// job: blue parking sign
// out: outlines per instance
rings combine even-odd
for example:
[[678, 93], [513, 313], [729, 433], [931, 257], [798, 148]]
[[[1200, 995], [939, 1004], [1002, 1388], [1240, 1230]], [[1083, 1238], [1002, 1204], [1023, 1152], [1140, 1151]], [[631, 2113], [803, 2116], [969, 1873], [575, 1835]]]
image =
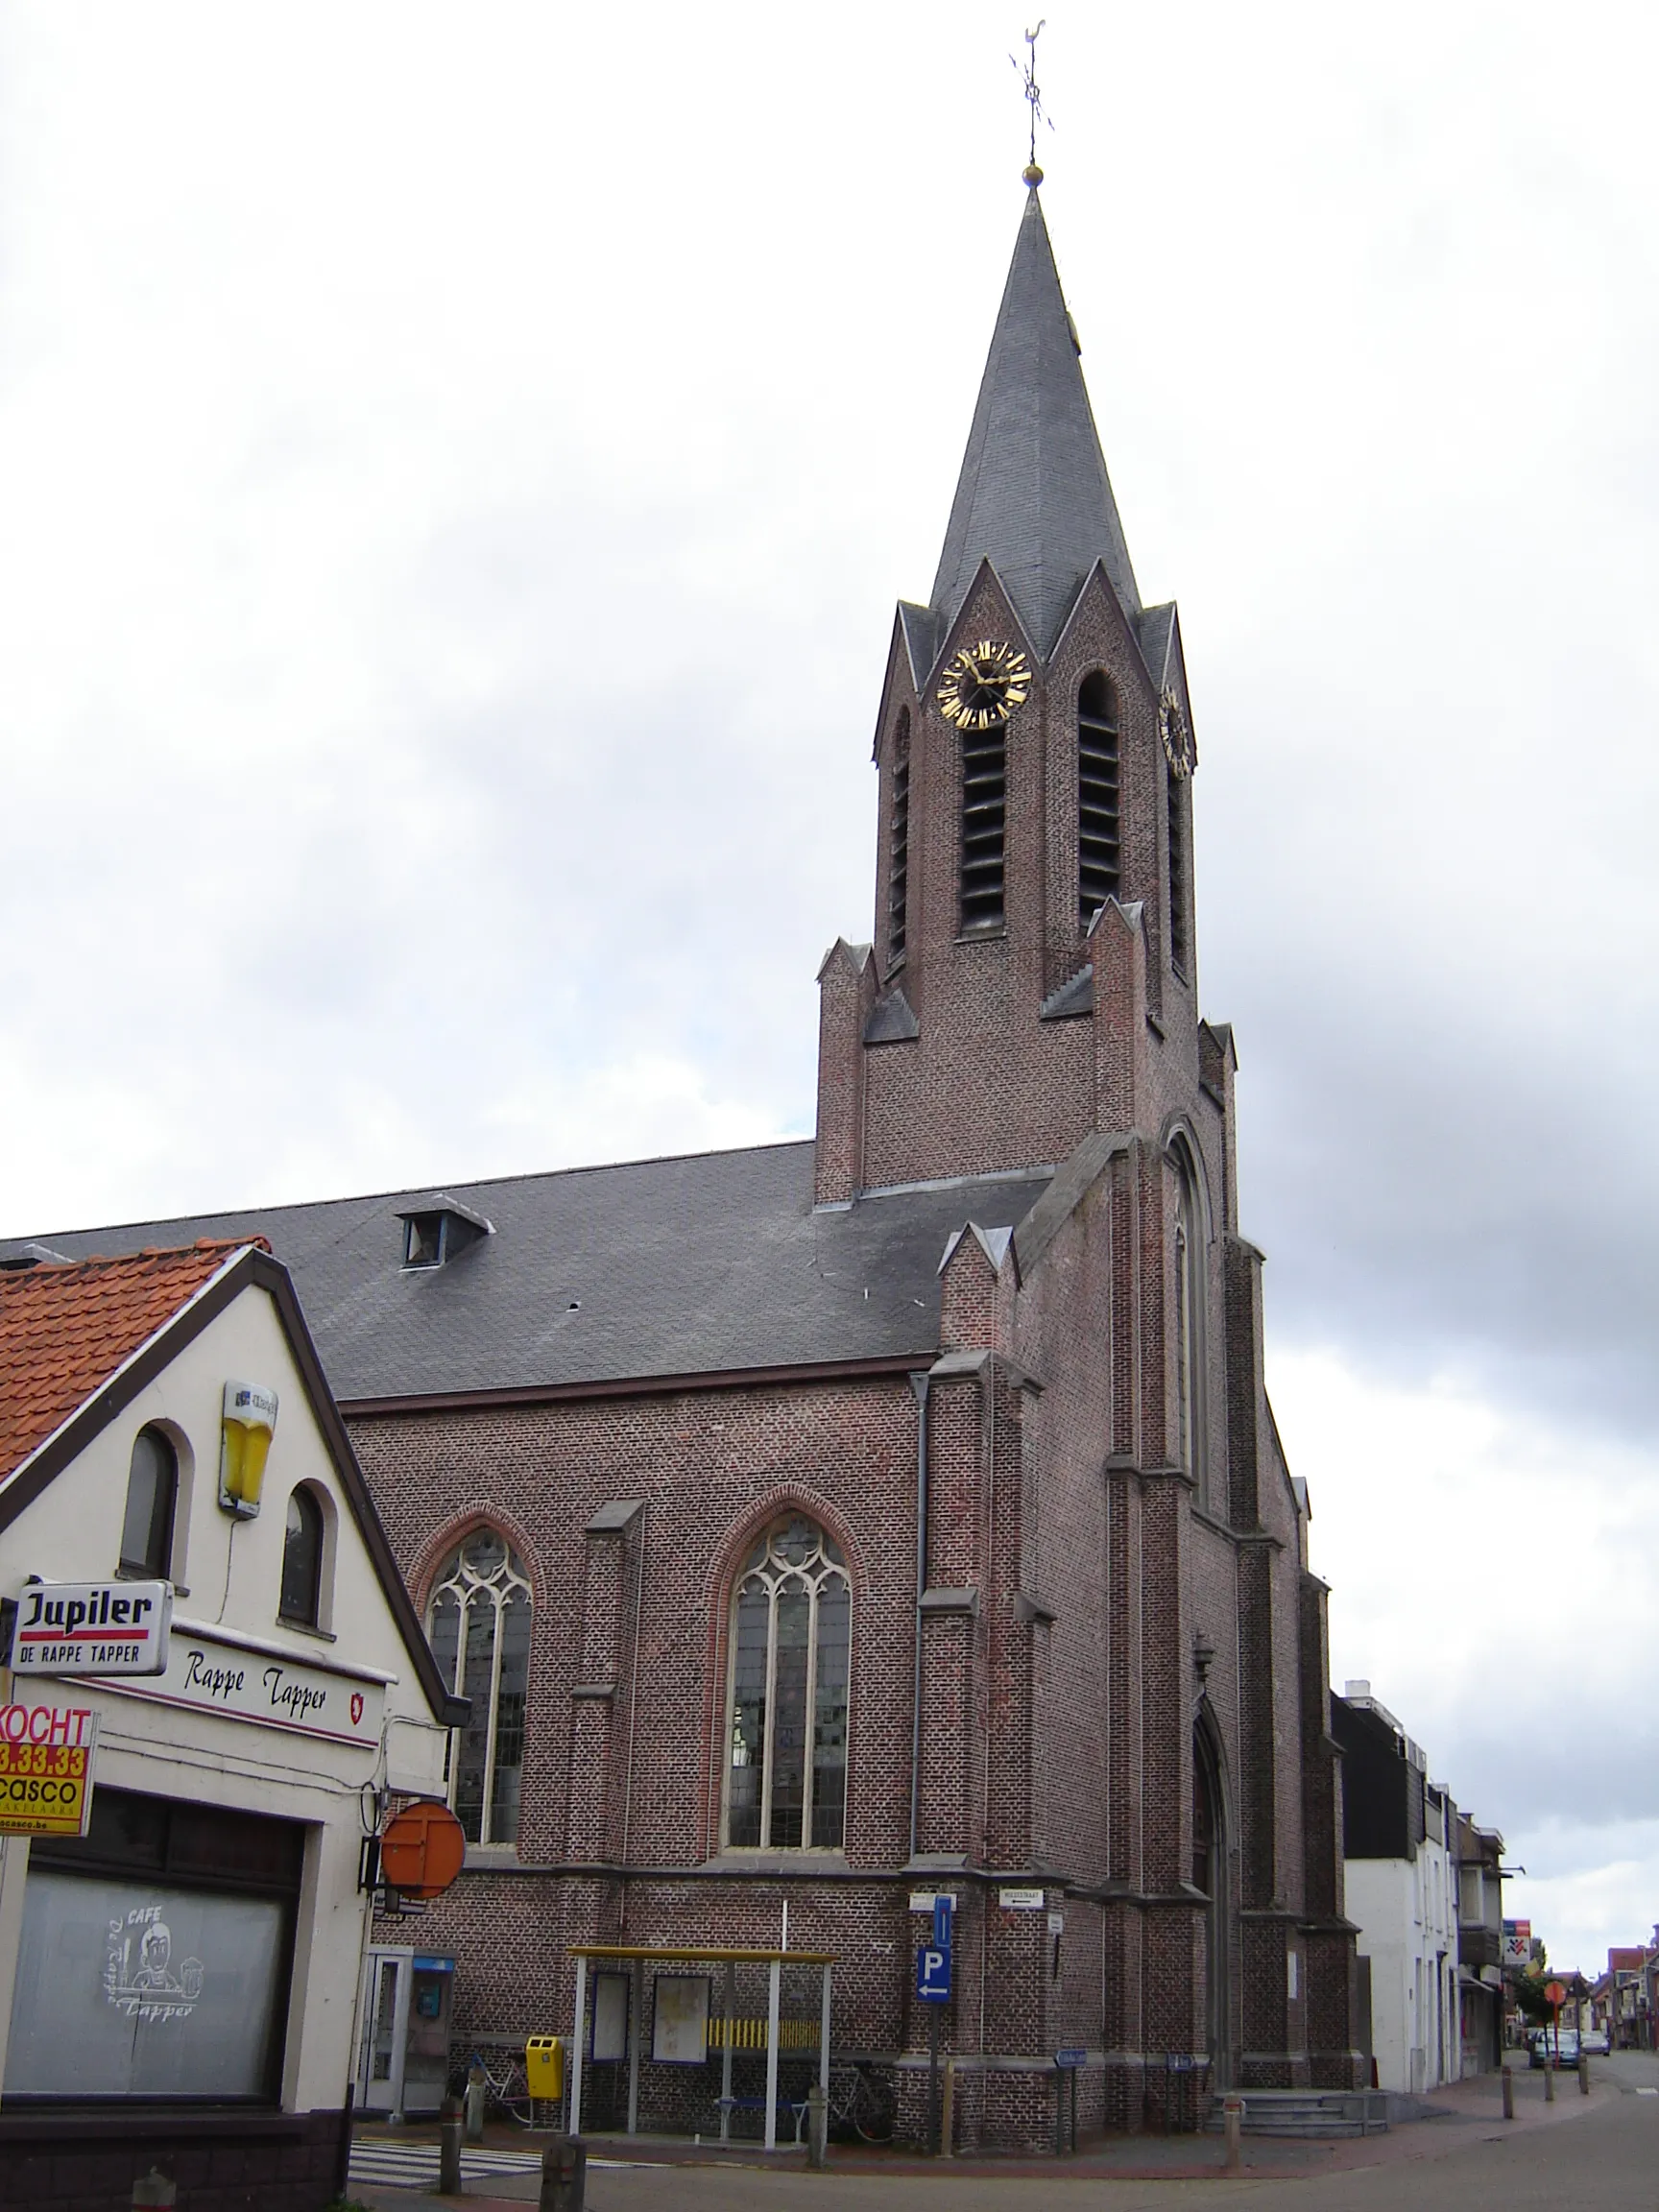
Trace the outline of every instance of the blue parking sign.
[[951, 1993], [951, 1951], [925, 1942], [918, 1951], [916, 1992], [919, 2001], [939, 2004], [949, 2003]]

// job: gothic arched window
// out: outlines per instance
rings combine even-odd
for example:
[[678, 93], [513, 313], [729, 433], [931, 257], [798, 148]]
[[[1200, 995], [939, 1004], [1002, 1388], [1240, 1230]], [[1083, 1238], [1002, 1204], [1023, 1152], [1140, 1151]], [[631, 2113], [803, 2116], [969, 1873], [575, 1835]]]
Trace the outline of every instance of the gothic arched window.
[[1202, 1436], [1204, 1290], [1202, 1220], [1191, 1164], [1182, 1149], [1170, 1155], [1176, 1181], [1173, 1285], [1176, 1410], [1174, 1461], [1198, 1479], [1202, 1498], [1203, 1458]]
[[447, 1794], [469, 1840], [480, 1843], [511, 1843], [517, 1840], [524, 1744], [531, 1621], [531, 1588], [521, 1563], [499, 1532], [488, 1527], [474, 1529], [444, 1563], [434, 1583], [428, 1608], [428, 1635], [445, 1685], [472, 1701], [468, 1725], [450, 1733]]
[[771, 1524], [747, 1555], [736, 1579], [732, 1617], [725, 1840], [733, 1848], [838, 1848], [844, 1841], [851, 1608], [849, 1575], [842, 1552], [823, 1528], [797, 1513]]
[[889, 927], [888, 969], [896, 968], [905, 956], [907, 919], [907, 858], [910, 762], [910, 716], [908, 708], [902, 709], [893, 734], [888, 897]]
[[1085, 929], [1108, 898], [1118, 895], [1120, 879], [1118, 715], [1116, 694], [1107, 675], [1098, 670], [1085, 678], [1079, 691], [1077, 716], [1078, 900], [1080, 920]]

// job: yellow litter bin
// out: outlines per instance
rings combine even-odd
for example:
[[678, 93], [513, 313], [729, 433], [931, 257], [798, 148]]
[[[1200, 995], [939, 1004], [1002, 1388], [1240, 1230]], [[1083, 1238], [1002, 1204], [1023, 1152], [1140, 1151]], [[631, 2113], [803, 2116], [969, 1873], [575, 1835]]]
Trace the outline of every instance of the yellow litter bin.
[[563, 2099], [565, 2073], [565, 2050], [562, 2037], [550, 2034], [537, 2034], [527, 2038], [525, 2058], [528, 2094], [534, 2100], [555, 2102]]

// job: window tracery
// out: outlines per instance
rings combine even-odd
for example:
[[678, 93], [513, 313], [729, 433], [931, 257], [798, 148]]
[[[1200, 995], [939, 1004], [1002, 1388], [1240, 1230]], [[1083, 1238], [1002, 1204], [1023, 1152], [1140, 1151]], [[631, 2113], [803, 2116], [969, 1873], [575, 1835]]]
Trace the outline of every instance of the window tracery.
[[428, 1635], [445, 1685], [472, 1701], [467, 1726], [451, 1731], [448, 1763], [449, 1801], [469, 1841], [499, 1844], [517, 1841], [525, 1740], [532, 1606], [530, 1584], [521, 1562], [499, 1531], [484, 1526], [473, 1530], [445, 1560], [436, 1579], [428, 1604]]
[[851, 1610], [850, 1580], [844, 1555], [827, 1532], [803, 1515], [794, 1512], [772, 1523], [750, 1551], [736, 1578], [732, 1620], [725, 1840], [732, 1848], [836, 1849], [844, 1843]]

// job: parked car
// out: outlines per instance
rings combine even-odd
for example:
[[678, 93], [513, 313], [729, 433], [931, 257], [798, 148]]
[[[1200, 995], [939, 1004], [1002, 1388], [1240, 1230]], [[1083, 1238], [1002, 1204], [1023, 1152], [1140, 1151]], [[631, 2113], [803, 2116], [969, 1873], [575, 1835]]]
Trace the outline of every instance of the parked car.
[[1605, 2055], [1609, 2052], [1609, 2040], [1606, 2031], [1601, 2029], [1591, 2029], [1580, 2032], [1579, 2048], [1582, 2054], [1588, 2056]]
[[1528, 2063], [1530, 2068], [1541, 2070], [1553, 2066], [1560, 2068], [1576, 2068], [1581, 2048], [1578, 2031], [1568, 2029], [1553, 2030], [1542, 2028], [1533, 2031], [1530, 2040]]

